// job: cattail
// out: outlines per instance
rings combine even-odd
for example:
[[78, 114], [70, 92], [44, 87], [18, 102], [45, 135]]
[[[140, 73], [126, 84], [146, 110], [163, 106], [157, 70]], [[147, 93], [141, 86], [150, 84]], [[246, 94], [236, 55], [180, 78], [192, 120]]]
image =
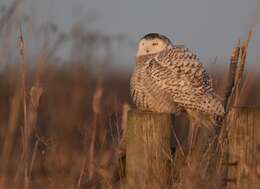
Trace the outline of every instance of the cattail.
[[242, 79], [242, 76], [245, 68], [247, 53], [250, 40], [252, 36], [252, 32], [251, 30], [248, 34], [247, 40], [246, 40], [241, 48], [241, 51], [240, 62], [236, 72], [235, 83], [235, 92], [234, 90], [235, 95], [234, 104], [238, 105], [238, 99], [240, 91], [239, 90], [239, 86]]
[[227, 84], [225, 91], [225, 97], [224, 102], [225, 112], [227, 112], [229, 108], [230, 99], [232, 98], [232, 91], [235, 84], [235, 80], [237, 68], [238, 63], [239, 59], [240, 51], [240, 42], [239, 40], [236, 46], [233, 50], [230, 61], [228, 77]]

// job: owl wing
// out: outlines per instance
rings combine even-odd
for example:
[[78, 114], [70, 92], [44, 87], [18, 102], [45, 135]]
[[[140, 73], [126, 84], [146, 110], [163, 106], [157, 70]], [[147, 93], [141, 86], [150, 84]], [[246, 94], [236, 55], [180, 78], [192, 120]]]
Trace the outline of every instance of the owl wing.
[[164, 93], [170, 95], [174, 102], [175, 102], [187, 109], [191, 109], [200, 111], [208, 114], [223, 115], [224, 113], [223, 107], [220, 101], [217, 97], [211, 83], [209, 76], [197, 57], [186, 49], [182, 48], [177, 48], [170, 51], [162, 58], [155, 58], [150, 61], [146, 70], [147, 78], [149, 78], [149, 82], [151, 82], [159, 89]]

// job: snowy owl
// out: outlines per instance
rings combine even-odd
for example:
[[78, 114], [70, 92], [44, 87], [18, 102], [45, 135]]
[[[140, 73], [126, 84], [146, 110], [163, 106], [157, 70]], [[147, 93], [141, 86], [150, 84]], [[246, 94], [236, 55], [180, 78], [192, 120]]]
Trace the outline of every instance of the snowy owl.
[[224, 115], [224, 109], [212, 86], [212, 83], [210, 78], [197, 56], [182, 46], [176, 46], [166, 37], [160, 34], [155, 33], [151, 33], [146, 35], [140, 40], [135, 60], [135, 67], [131, 78], [130, 89], [132, 98], [134, 103], [139, 110], [146, 111], [150, 111], [164, 113], [174, 113], [184, 109], [188, 114], [192, 125], [202, 125], [208, 127], [218, 126]]

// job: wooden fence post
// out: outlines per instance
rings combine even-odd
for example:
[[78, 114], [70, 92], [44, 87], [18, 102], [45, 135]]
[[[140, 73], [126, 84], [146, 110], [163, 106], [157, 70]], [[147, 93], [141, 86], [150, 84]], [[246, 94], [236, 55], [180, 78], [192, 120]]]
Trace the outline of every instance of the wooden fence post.
[[228, 154], [227, 181], [227, 189], [260, 189], [260, 108], [233, 108], [228, 115], [227, 124], [227, 132], [228, 141], [227, 148]]
[[130, 111], [128, 115], [128, 123], [126, 133], [126, 144], [127, 148], [126, 155], [126, 188], [129, 189], [143, 188], [156, 189], [165, 189], [170, 187], [170, 176], [171, 170], [170, 166], [171, 154], [171, 135], [172, 131], [171, 114], [162, 114], [147, 112]]

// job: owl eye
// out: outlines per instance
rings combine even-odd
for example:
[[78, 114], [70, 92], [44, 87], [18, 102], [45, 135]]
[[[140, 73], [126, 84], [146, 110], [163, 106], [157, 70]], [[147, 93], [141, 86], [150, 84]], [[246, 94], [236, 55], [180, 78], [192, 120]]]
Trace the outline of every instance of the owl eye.
[[152, 43], [153, 47], [154, 46], [158, 45], [158, 43]]

